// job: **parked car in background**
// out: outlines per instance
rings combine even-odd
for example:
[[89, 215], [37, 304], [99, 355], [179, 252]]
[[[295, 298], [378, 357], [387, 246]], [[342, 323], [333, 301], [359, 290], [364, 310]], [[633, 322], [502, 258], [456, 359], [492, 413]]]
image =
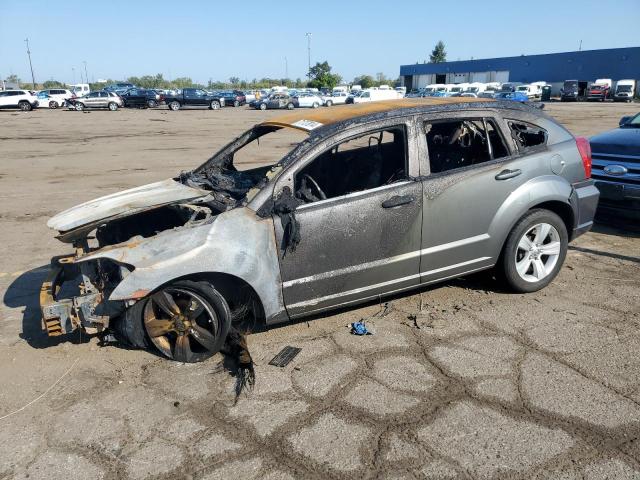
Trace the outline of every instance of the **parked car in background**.
[[367, 89], [362, 91], [360, 95], [354, 98], [354, 104], [365, 103], [374, 101], [389, 100], [396, 99], [400, 98], [400, 94], [392, 89]]
[[587, 100], [592, 101], [594, 100], [599, 101], [604, 101], [611, 97], [611, 93], [612, 79], [598, 79], [589, 87], [587, 95]]
[[272, 94], [265, 98], [262, 98], [253, 102], [252, 107], [256, 109], [264, 110], [271, 109], [294, 109], [296, 103], [295, 99], [286, 93], [277, 92]]
[[494, 94], [492, 98], [498, 99], [515, 101], [516, 102], [525, 103], [529, 101], [529, 96], [525, 93], [521, 91], [508, 92], [502, 91]]
[[120, 94], [125, 107], [142, 108], [154, 108], [165, 102], [165, 95], [151, 89], [133, 88]]
[[246, 104], [246, 97], [243, 91], [236, 90], [231, 91], [222, 91], [217, 93], [224, 98], [225, 102], [225, 106], [229, 106], [238, 107]]
[[329, 107], [333, 105], [345, 104], [348, 97], [348, 93], [343, 91], [334, 91], [332, 94], [322, 97], [323, 102], [325, 106]]
[[75, 95], [69, 90], [65, 89], [47, 89], [39, 92], [37, 96], [40, 106], [43, 107], [45, 106], [53, 109], [61, 107], [65, 105], [67, 99], [71, 98]]
[[565, 80], [563, 86], [561, 90], [561, 101], [576, 101], [585, 99], [587, 94], [588, 86], [588, 82], [579, 80]]
[[3, 91], [0, 91], [0, 109], [11, 109], [15, 108], [24, 111], [30, 111], [34, 108], [38, 108], [39, 104], [37, 97], [27, 90], [7, 90]]
[[81, 97], [91, 92], [90, 87], [88, 84], [74, 84], [69, 86], [73, 94], [78, 97]]
[[640, 220], [640, 112], [634, 116], [625, 116], [619, 121], [619, 128], [590, 137], [590, 142], [592, 153], [592, 174], [600, 193], [600, 201], [598, 209], [601, 213], [612, 213], [636, 220]]
[[632, 102], [635, 94], [636, 84], [636, 80], [619, 80], [616, 85], [614, 97], [614, 101], [623, 101], [628, 102]]
[[176, 111], [184, 107], [206, 107], [213, 110], [217, 110], [226, 104], [223, 97], [217, 94], [213, 94], [209, 93], [204, 90], [196, 88], [183, 88], [179, 94], [165, 96], [165, 102], [171, 111]]
[[[104, 331], [108, 327], [133, 347], [157, 349], [162, 355], [180, 362], [197, 362], [212, 357], [224, 344], [234, 312], [242, 312], [248, 324], [271, 325], [376, 299], [492, 268], [510, 290], [521, 293], [540, 291], [560, 273], [570, 242], [591, 228], [599, 194], [590, 177], [589, 141], [574, 137], [554, 120], [529, 107], [513, 103], [451, 98], [436, 102], [430, 99], [402, 99], [343, 109], [338, 117], [328, 110], [294, 112], [266, 120], [237, 137], [199, 167], [166, 180], [117, 193], [75, 206], [49, 219], [47, 224], [72, 253], [54, 258], [39, 297], [43, 323], [50, 335], [63, 335], [77, 329]], [[286, 225], [296, 224], [295, 235]]]
[[108, 109], [111, 111], [115, 111], [124, 106], [122, 98], [116, 92], [100, 90], [92, 92], [82, 97], [74, 97], [67, 100], [67, 105], [70, 109], [74, 109], [77, 111], [82, 111], [86, 109]]
[[520, 85], [516, 88], [516, 92], [520, 92], [526, 95], [529, 99], [533, 99], [540, 96], [541, 90], [539, 87], [531, 84], [523, 84], [525, 85]]
[[319, 96], [315, 94], [311, 93], [302, 93], [294, 97], [294, 102], [296, 107], [306, 107], [317, 108], [324, 103], [323, 99]]
[[130, 83], [122, 82], [124, 83], [117, 83], [111, 84], [105, 87], [103, 90], [118, 93], [123, 93], [131, 89], [136, 87], [134, 84]]

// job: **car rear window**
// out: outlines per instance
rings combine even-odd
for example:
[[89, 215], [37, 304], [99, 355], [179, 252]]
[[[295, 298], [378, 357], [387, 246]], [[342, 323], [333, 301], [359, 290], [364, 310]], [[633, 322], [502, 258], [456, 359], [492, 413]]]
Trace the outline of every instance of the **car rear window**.
[[508, 156], [509, 152], [501, 135], [493, 119], [485, 118], [468, 118], [433, 122], [425, 124], [425, 128], [431, 173], [434, 174], [451, 171], [480, 164]]
[[513, 120], [508, 120], [511, 135], [519, 150], [520, 151], [535, 147], [541, 147], [547, 144], [548, 132], [541, 127], [525, 122]]

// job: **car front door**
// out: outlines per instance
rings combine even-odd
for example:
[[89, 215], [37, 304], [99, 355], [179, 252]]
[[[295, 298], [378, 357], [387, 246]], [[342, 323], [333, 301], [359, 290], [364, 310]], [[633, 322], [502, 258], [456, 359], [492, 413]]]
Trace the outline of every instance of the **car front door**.
[[421, 261], [421, 283], [427, 283], [457, 276], [464, 273], [482, 269], [495, 264], [501, 248], [501, 238], [509, 232], [503, 232], [504, 224], [497, 222], [499, 209], [505, 205], [511, 193], [534, 176], [548, 174], [549, 161], [543, 161], [542, 157], [548, 154], [542, 150], [526, 156], [517, 153], [512, 142], [508, 140], [509, 126], [496, 114], [485, 111], [459, 113], [446, 119], [426, 120], [422, 124], [424, 130], [420, 136], [428, 153], [428, 165], [422, 168], [430, 173], [423, 177], [424, 191], [424, 206]]
[[280, 217], [274, 216], [277, 243], [280, 248], [280, 261], [284, 300], [290, 316], [294, 317], [332, 307], [349, 304], [418, 285], [422, 218], [422, 184], [414, 178], [418, 175], [415, 146], [412, 120], [402, 124], [396, 119], [376, 128], [363, 126], [346, 130], [325, 141], [300, 160], [282, 176], [274, 191], [279, 192], [286, 186], [294, 191], [297, 198], [303, 197], [307, 201], [295, 209], [295, 219], [299, 226], [300, 240], [294, 250], [282, 248], [287, 239]]

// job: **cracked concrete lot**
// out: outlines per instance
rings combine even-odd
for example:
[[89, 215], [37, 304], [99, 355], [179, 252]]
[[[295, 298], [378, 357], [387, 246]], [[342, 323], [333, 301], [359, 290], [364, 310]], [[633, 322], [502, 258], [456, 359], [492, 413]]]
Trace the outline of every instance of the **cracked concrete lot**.
[[[200, 364], [176, 364], [148, 352], [98, 346], [96, 339], [77, 335], [54, 342], [41, 335], [36, 297], [50, 257], [67, 251], [44, 226], [48, 216], [79, 202], [169, 176], [196, 165], [235, 134], [273, 113], [230, 108], [220, 111], [133, 110], [83, 113], [59, 111], [1, 112], [0, 133], [2, 140], [0, 238], [0, 479], [183, 479], [496, 479], [640, 479], [640, 239], [638, 233], [599, 225], [572, 245], [560, 275], [549, 287], [535, 294], [517, 295], [504, 292], [487, 274], [473, 275], [391, 299], [385, 315], [377, 303], [255, 333], [247, 340], [256, 365], [256, 386], [234, 405], [233, 378], [219, 368], [220, 356]], [[547, 110], [576, 134], [588, 135], [614, 127], [619, 117], [637, 111], [635, 106], [551, 103]], [[303, 350], [285, 369], [269, 366], [268, 361], [287, 344]], [[363, 337], [350, 336], [346, 324], [364, 318], [376, 335]]]

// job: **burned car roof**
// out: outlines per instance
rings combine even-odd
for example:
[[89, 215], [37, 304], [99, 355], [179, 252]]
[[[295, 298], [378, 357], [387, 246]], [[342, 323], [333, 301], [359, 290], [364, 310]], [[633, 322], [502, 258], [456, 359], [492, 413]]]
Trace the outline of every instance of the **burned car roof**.
[[349, 105], [339, 106], [329, 109], [306, 111], [296, 111], [273, 118], [261, 123], [261, 125], [294, 128], [305, 131], [310, 131], [320, 127], [333, 125], [343, 122], [375, 114], [390, 112], [402, 113], [407, 109], [413, 109], [421, 107], [432, 107], [452, 105], [482, 103], [496, 103], [491, 99], [463, 97], [442, 97], [438, 98], [409, 98], [393, 100], [387, 100]]

